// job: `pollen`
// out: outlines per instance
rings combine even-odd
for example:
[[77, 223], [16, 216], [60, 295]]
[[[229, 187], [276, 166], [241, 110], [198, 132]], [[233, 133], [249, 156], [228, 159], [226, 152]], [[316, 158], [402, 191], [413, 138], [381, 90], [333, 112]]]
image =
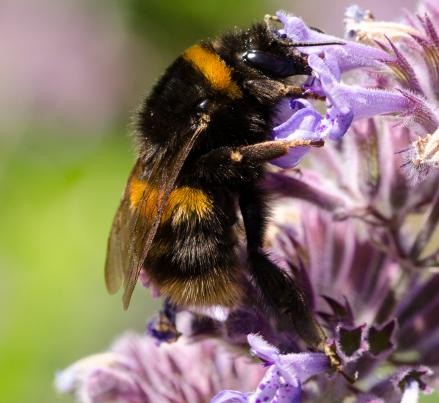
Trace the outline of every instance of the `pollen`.
[[412, 161], [413, 165], [417, 167], [423, 165], [427, 165], [435, 168], [439, 168], [439, 129], [432, 134], [428, 134], [424, 137], [420, 137], [411, 144], [414, 150], [414, 154], [412, 157]]
[[408, 149], [401, 151], [401, 153], [406, 153], [405, 160], [402, 166], [405, 170], [408, 177], [413, 183], [418, 183], [425, 179], [433, 169], [439, 169], [439, 128], [434, 133], [419, 137], [411, 143]]
[[183, 58], [192, 64], [196, 69], [200, 71], [210, 84], [214, 90], [225, 92], [230, 98], [235, 99], [242, 97], [242, 93], [239, 87], [232, 79], [232, 71], [219, 56], [219, 55], [199, 45], [195, 45], [184, 51]]
[[235, 150], [231, 152], [231, 160], [235, 162], [240, 162], [242, 160], [243, 156], [240, 152]]

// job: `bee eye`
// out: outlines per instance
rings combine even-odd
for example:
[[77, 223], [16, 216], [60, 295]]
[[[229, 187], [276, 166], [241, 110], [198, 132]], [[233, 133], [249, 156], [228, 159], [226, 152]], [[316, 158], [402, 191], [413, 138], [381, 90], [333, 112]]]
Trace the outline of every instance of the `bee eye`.
[[207, 99], [204, 99], [200, 102], [197, 104], [196, 108], [197, 112], [205, 112], [208, 110], [211, 103], [210, 99], [206, 98]]
[[245, 52], [242, 56], [242, 59], [247, 63], [266, 74], [272, 76], [280, 78], [295, 75], [306, 74], [310, 74], [310, 69], [302, 60], [298, 61], [293, 58], [274, 55], [266, 52], [255, 50]]

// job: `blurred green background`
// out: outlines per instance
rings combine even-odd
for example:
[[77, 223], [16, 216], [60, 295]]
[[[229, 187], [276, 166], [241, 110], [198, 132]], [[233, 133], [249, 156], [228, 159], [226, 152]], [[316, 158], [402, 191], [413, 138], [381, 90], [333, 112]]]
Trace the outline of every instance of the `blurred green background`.
[[[158, 307], [145, 290], [138, 288], [128, 313], [122, 310], [120, 298], [107, 295], [104, 287], [103, 272], [107, 234], [125, 181], [133, 160], [133, 151], [128, 134], [130, 117], [137, 104], [169, 62], [186, 47], [199, 39], [213, 35], [235, 25], [243, 26], [281, 8], [293, 11], [312, 25], [336, 34], [342, 34], [343, 10], [351, 1], [336, 1], [327, 9], [323, 1], [295, 1], [258, 0], [237, 2], [232, 0], [179, 1], [137, 0], [114, 1], [2, 0], [0, 4], [0, 320], [0, 402], [53, 402], [72, 401], [67, 397], [57, 396], [52, 387], [54, 373], [80, 357], [105, 349], [116, 335], [129, 328], [143, 330], [147, 317]], [[393, 18], [396, 8], [413, 7], [413, 0], [380, 2], [376, 0], [360, 3], [382, 18]]]

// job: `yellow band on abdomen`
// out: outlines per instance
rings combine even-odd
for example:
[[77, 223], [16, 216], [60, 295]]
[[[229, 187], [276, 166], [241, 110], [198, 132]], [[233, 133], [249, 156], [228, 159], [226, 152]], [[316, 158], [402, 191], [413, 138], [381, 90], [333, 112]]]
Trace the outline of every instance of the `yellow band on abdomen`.
[[[201, 220], [212, 212], [213, 205], [212, 201], [205, 192], [199, 189], [186, 186], [178, 187], [171, 191], [165, 204], [162, 211], [161, 224], [171, 219], [173, 224], [177, 224], [183, 220], [197, 219]], [[133, 179], [130, 185], [130, 203], [132, 209], [140, 208], [142, 214], [149, 218], [153, 218], [157, 213], [157, 209], [160, 203], [158, 190], [151, 187], [144, 181]]]

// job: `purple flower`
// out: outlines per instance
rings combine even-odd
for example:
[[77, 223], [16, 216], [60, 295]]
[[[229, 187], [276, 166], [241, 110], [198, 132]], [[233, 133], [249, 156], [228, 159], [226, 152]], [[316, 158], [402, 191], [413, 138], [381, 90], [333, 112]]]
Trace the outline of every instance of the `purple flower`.
[[[290, 104], [291, 108], [290, 115], [286, 120], [274, 128], [272, 133], [273, 139], [326, 139], [339, 140], [349, 129], [353, 121], [378, 115], [399, 112], [408, 115], [414, 114], [419, 103], [411, 97], [400, 92], [366, 88], [358, 85], [350, 85], [342, 82], [342, 73], [361, 67], [384, 68], [384, 62], [390, 63], [393, 59], [391, 55], [383, 50], [353, 42], [346, 42], [345, 45], [339, 45], [308, 47], [298, 48], [304, 53], [309, 54], [308, 63], [314, 72], [314, 77], [304, 83], [304, 89], [313, 93], [325, 96], [327, 110], [323, 117], [310, 103], [303, 100], [293, 100]], [[282, 13], [278, 13], [279, 20], [284, 24], [284, 28], [278, 31], [280, 35], [285, 35], [294, 42], [336, 42], [337, 38], [318, 32], [307, 27], [300, 18]], [[274, 164], [284, 168], [295, 166], [309, 150], [306, 146], [292, 151], [286, 156], [273, 161]]]
[[354, 42], [344, 41], [339, 38], [319, 32], [310, 28], [298, 17], [281, 12], [276, 13], [285, 28], [279, 30], [280, 35], [284, 34], [294, 42], [312, 42], [316, 43], [323, 42], [341, 42], [345, 45], [301, 47], [297, 49], [306, 54], [323, 54], [325, 59], [330, 58], [336, 62], [340, 74], [355, 68], [369, 66], [376, 67], [380, 67], [382, 61], [390, 59], [389, 55], [385, 52], [379, 49]]
[[339, 82], [323, 59], [315, 55], [309, 56], [309, 64], [319, 79], [323, 91], [327, 97], [327, 112], [320, 127], [321, 137], [339, 140], [347, 131], [354, 120], [363, 119], [377, 115], [403, 111], [408, 109], [409, 105], [408, 99], [400, 93], [386, 91], [374, 89], [368, 89], [354, 85], [347, 85]]
[[314, 375], [327, 371], [330, 367], [329, 359], [324, 353], [316, 353], [280, 354], [278, 349], [268, 343], [259, 335], [249, 334], [248, 339], [252, 354], [264, 362], [264, 366], [269, 367], [265, 375], [255, 391], [252, 393], [244, 393], [229, 390], [221, 392], [212, 399], [212, 403], [267, 402], [290, 403], [301, 402], [301, 385]]
[[[406, 15], [407, 24], [388, 23], [377, 21], [357, 8], [355, 13], [351, 12], [356, 18], [351, 15], [347, 15], [347, 32], [361, 41], [368, 43], [376, 43], [392, 57], [383, 61], [391, 70], [390, 74], [381, 74], [376, 77], [380, 86], [389, 89], [398, 88], [408, 101], [408, 107], [401, 112], [402, 120], [400, 124], [409, 128], [418, 136], [418, 140], [422, 140], [429, 135], [433, 135], [439, 126], [438, 111], [439, 76], [438, 71], [439, 61], [438, 6], [429, 1], [425, 1], [420, 6], [419, 17], [416, 18]], [[414, 182], [425, 179], [435, 166], [430, 162], [424, 161], [420, 164], [418, 158], [413, 158], [413, 147], [409, 147], [410, 155], [407, 159], [407, 172]]]
[[58, 391], [65, 393], [73, 393], [78, 401], [89, 403], [115, 401], [134, 403], [155, 402], [186, 402], [203, 403], [222, 389], [229, 388], [249, 390], [254, 389], [263, 373], [263, 369], [243, 357], [235, 358], [219, 341], [209, 340], [192, 343], [183, 338], [173, 344], [157, 346], [153, 338], [132, 334], [125, 334], [106, 353], [98, 354], [82, 359], [57, 374], [55, 384]]
[[[289, 106], [292, 114], [286, 121], [274, 128], [272, 133], [273, 139], [278, 140], [284, 139], [291, 140], [299, 139], [310, 140], [317, 140], [321, 138], [318, 132], [322, 118], [320, 113], [315, 110], [311, 103], [304, 99], [294, 99], [289, 102]], [[271, 161], [275, 165], [285, 168], [291, 167], [299, 163], [305, 154], [309, 151], [309, 147], [300, 147], [289, 150], [288, 155]]]

